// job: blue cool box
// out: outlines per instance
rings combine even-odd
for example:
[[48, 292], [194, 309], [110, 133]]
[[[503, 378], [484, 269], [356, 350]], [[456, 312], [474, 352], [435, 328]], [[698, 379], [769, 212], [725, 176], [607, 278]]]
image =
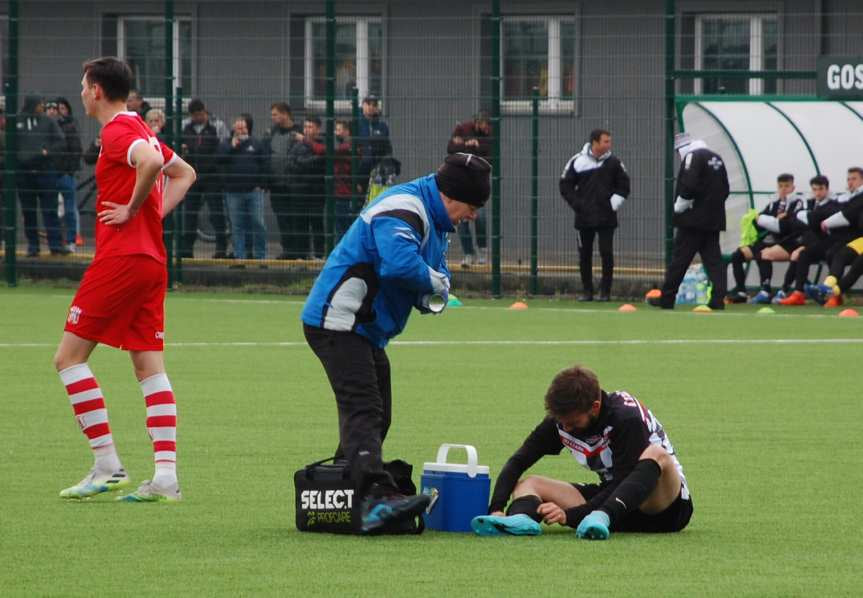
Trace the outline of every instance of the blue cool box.
[[[471, 531], [470, 522], [474, 516], [487, 514], [490, 489], [489, 467], [478, 465], [477, 451], [472, 445], [444, 444], [438, 450], [436, 462], [424, 464], [421, 480], [421, 491], [431, 496], [432, 500], [429, 511], [424, 516], [427, 528], [441, 531], [464, 532]], [[447, 456], [450, 448], [462, 448], [467, 451], [468, 463], [447, 463]]]

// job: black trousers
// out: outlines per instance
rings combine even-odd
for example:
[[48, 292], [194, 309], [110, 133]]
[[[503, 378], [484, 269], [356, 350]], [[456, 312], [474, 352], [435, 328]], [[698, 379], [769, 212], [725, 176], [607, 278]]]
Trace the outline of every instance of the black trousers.
[[291, 200], [290, 193], [287, 187], [283, 186], [273, 186], [271, 189], [271, 205], [278, 224], [282, 252], [287, 257], [296, 258], [305, 257], [305, 255], [294, 255], [294, 247], [293, 240], [297, 233], [294, 215], [291, 213]]
[[321, 362], [334, 392], [338, 409], [340, 441], [335, 456], [347, 459], [361, 496], [391, 492], [397, 489], [391, 476], [382, 467], [382, 446], [391, 422], [391, 384], [389, 360], [384, 350], [375, 347], [363, 337], [352, 332], [331, 331], [304, 324], [304, 332], [307, 342]]
[[300, 258], [305, 258], [309, 250], [310, 244], [314, 256], [320, 258], [324, 257], [324, 243], [325, 239], [324, 218], [325, 204], [320, 195], [293, 196], [292, 210], [295, 217], [297, 234], [294, 240], [295, 245], [293, 251]]
[[838, 251], [844, 246], [847, 241], [843, 238], [834, 238], [829, 236], [827, 237], [818, 239], [814, 242], [809, 242], [800, 253], [798, 257], [795, 284], [795, 290], [803, 293], [808, 277], [810, 266], [818, 263], [824, 259], [829, 264], [832, 260], [836, 251]]
[[592, 294], [594, 290], [592, 276], [592, 262], [594, 238], [598, 236], [599, 251], [602, 264], [602, 274], [600, 284], [600, 293], [606, 296], [610, 294], [613, 278], [614, 263], [613, 248], [614, 227], [603, 227], [601, 228], [586, 228], [578, 230], [579, 250], [579, 265], [582, 284], [585, 293]]
[[194, 244], [197, 238], [197, 233], [199, 213], [203, 206], [207, 206], [209, 214], [209, 220], [215, 235], [215, 248], [216, 252], [224, 253], [227, 249], [227, 223], [225, 214], [223, 194], [213, 185], [207, 181], [202, 184], [196, 183], [190, 190], [182, 204], [183, 214], [183, 228], [181, 236], [181, 250], [185, 257], [192, 257]]
[[713, 288], [710, 307], [722, 305], [726, 294], [727, 284], [727, 278], [726, 269], [723, 264], [719, 239], [719, 231], [706, 231], [684, 228], [678, 228], [674, 239], [671, 262], [666, 271], [665, 280], [662, 287], [661, 305], [670, 309], [674, 306], [677, 292], [686, 272], [696, 253], [700, 255], [703, 264]]

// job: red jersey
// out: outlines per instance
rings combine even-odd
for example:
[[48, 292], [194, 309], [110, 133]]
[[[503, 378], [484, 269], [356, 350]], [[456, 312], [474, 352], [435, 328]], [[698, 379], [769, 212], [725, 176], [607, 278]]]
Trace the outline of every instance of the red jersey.
[[[104, 209], [103, 202], [107, 201], [118, 204], [129, 204], [136, 182], [136, 170], [131, 161], [132, 150], [140, 143], [148, 143], [161, 152], [166, 167], [176, 158], [171, 148], [160, 142], [136, 112], [120, 112], [101, 130], [101, 148], [95, 171], [97, 190], [97, 213]], [[106, 225], [96, 220], [96, 260], [114, 256], [144, 254], [166, 263], [166, 252], [163, 239], [162, 210], [163, 177], [158, 175], [156, 183], [136, 214], [127, 222], [121, 225]]]

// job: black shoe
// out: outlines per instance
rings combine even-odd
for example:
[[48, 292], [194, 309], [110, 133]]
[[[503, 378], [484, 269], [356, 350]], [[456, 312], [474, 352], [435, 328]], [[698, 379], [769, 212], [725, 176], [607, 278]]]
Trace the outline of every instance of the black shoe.
[[725, 302], [723, 301], [711, 301], [708, 305], [708, 307], [712, 310], [724, 310], [725, 308]]
[[749, 299], [747, 294], [743, 291], [739, 290], [736, 290], [729, 293], [728, 299], [731, 303], [736, 304], [747, 303]]
[[362, 506], [362, 525], [361, 529], [363, 533], [370, 533], [384, 528], [389, 525], [408, 520], [421, 514], [430, 504], [431, 497], [424, 494], [409, 496], [399, 495], [398, 494], [380, 498], [367, 497]]
[[581, 302], [591, 302], [594, 300], [593, 293], [586, 293], [578, 297], [578, 301]]
[[64, 247], [50, 249], [50, 254], [53, 256], [65, 256], [71, 254], [71, 252], [68, 248]]
[[275, 258], [278, 260], [289, 260], [294, 259], [292, 255], [291, 255], [287, 252], [282, 252]]
[[26, 256], [31, 258], [34, 257], [38, 257], [39, 255], [39, 249], [28, 249]]
[[213, 254], [212, 258], [215, 259], [227, 259], [227, 255], [225, 251], [221, 250], [222, 251], [217, 251]]
[[608, 302], [611, 300], [609, 294], [600, 294], [599, 298], [596, 300], [599, 302]]
[[661, 297], [651, 297], [646, 300], [652, 306], [657, 307], [663, 309], [674, 310], [674, 304], [669, 305], [663, 303]]

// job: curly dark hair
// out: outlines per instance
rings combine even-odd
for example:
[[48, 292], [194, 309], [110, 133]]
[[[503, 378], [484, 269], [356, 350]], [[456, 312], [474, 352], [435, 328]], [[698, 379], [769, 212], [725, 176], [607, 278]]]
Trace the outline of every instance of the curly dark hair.
[[584, 413], [589, 411], [595, 401], [600, 399], [601, 391], [598, 379], [592, 371], [584, 367], [577, 365], [559, 372], [552, 381], [545, 395], [545, 406], [549, 416], [560, 417], [573, 413]]

